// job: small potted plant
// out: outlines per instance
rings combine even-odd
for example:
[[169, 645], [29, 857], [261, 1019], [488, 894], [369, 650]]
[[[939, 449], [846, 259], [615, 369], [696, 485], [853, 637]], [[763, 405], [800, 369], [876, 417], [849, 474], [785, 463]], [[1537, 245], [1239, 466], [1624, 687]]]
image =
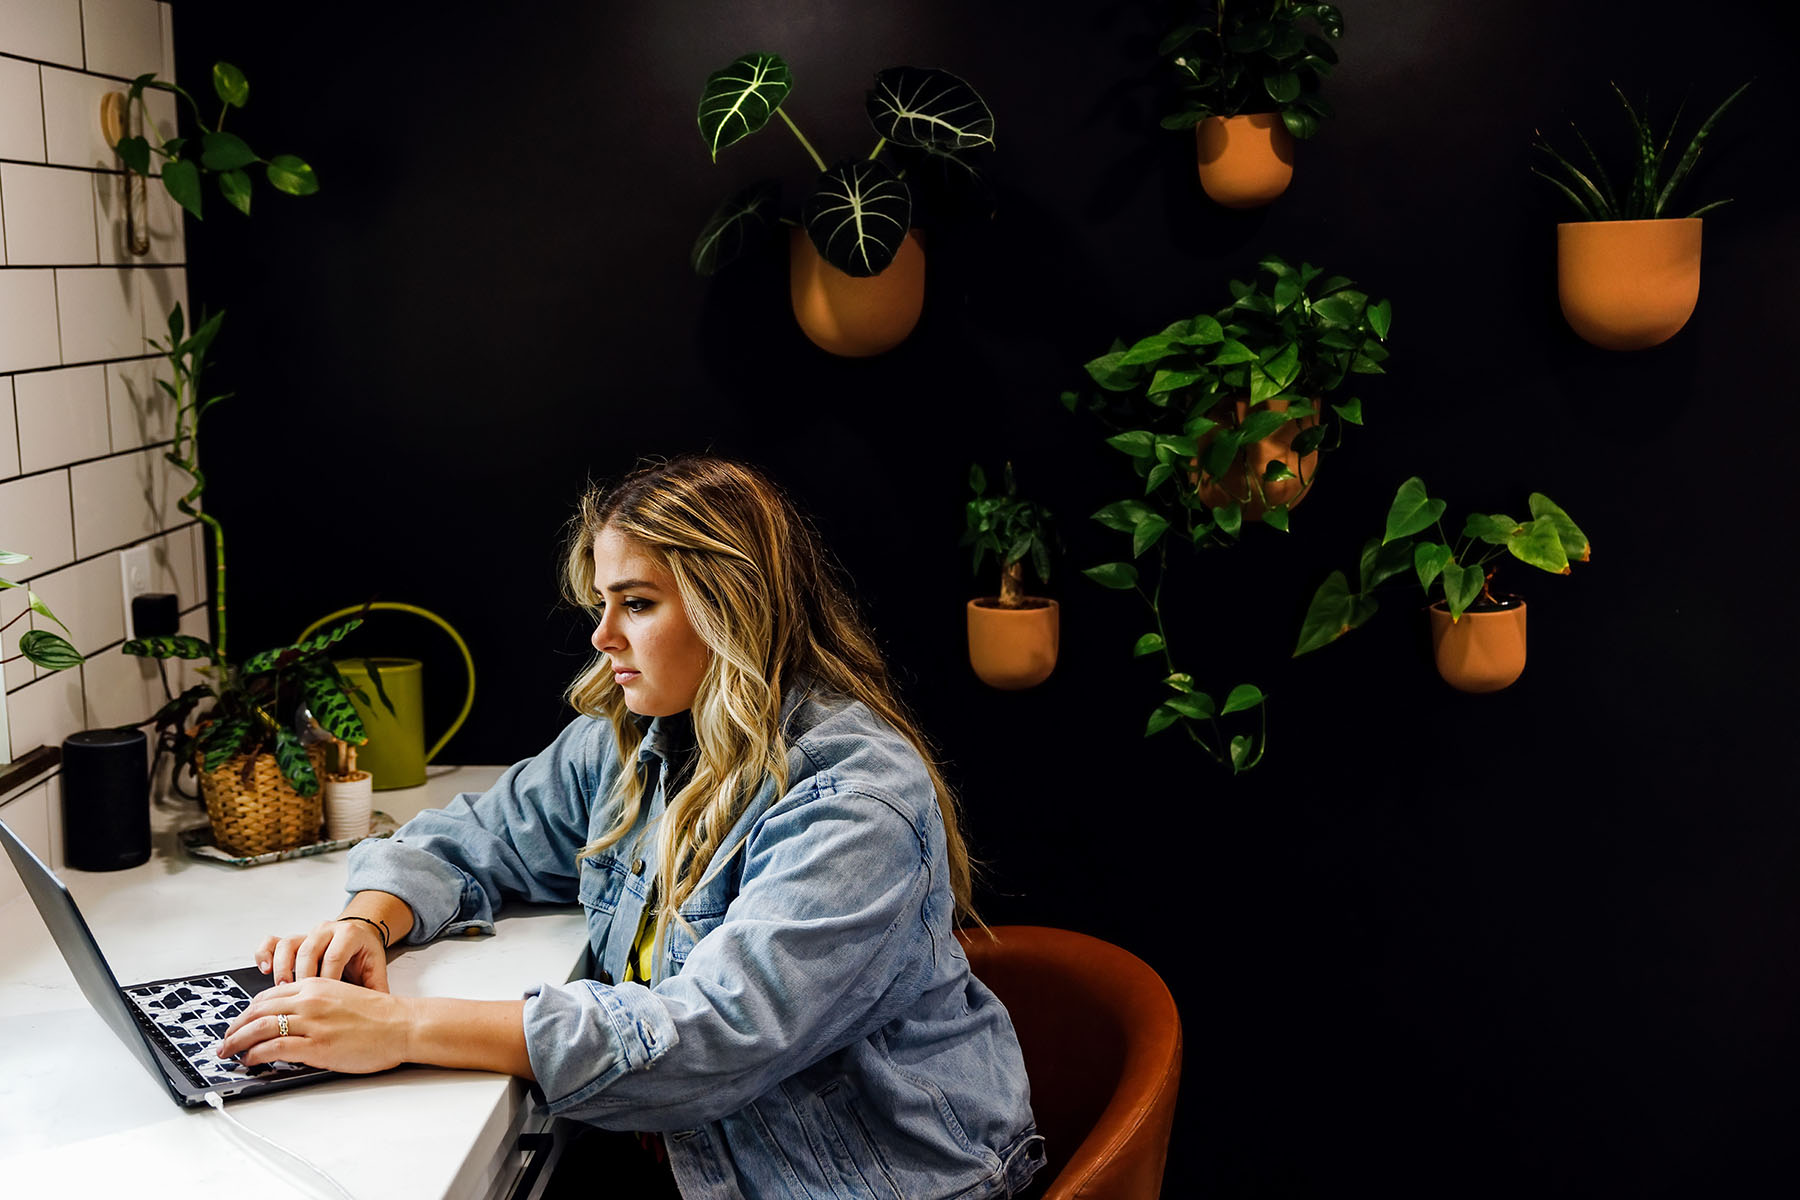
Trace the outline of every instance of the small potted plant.
[[1674, 195], [1695, 165], [1712, 130], [1731, 104], [1750, 86], [1747, 82], [1730, 95], [1702, 122], [1665, 178], [1665, 161], [1680, 114], [1661, 141], [1615, 83], [1612, 88], [1627, 116], [1634, 147], [1627, 188], [1619, 192], [1587, 139], [1574, 129], [1592, 174], [1575, 165], [1540, 135], [1534, 147], [1551, 160], [1553, 171], [1531, 168], [1572, 202], [1580, 217], [1557, 225], [1559, 302], [1570, 327], [1583, 339], [1606, 350], [1638, 350], [1658, 345], [1675, 335], [1687, 322], [1697, 303], [1700, 275], [1702, 215], [1730, 201], [1721, 200], [1702, 205], [1684, 217], [1672, 217]]
[[[792, 86], [790, 69], [778, 54], [746, 54], [708, 77], [698, 108], [699, 129], [715, 162], [722, 149], [762, 129], [775, 116], [787, 126], [819, 172], [811, 192], [789, 234], [790, 292], [795, 318], [808, 339], [839, 356], [863, 357], [882, 353], [901, 343], [916, 325], [923, 307], [925, 257], [915, 219], [915, 196], [906, 176], [967, 184], [977, 178], [964, 154], [993, 144], [994, 119], [985, 102], [966, 82], [944, 70], [896, 66], [880, 71], [864, 105], [878, 141], [868, 155], [827, 164], [782, 106]], [[779, 181], [761, 181], [731, 196], [711, 215], [689, 255], [695, 271], [706, 277], [728, 264], [775, 225], [780, 202]]]
[[1054, 669], [1059, 649], [1059, 605], [1055, 599], [1025, 595], [1024, 571], [1028, 561], [1041, 583], [1050, 582], [1051, 512], [1042, 506], [1018, 496], [1011, 462], [1004, 465], [1005, 492], [988, 496], [986, 474], [977, 463], [970, 467], [969, 484], [974, 494], [965, 506], [966, 530], [959, 544], [973, 547], [973, 570], [979, 575], [987, 554], [992, 551], [1000, 568], [1000, 594], [970, 599], [966, 608], [970, 662], [977, 676], [990, 686], [1004, 690], [1019, 690], [1041, 684]]
[[220, 312], [189, 332], [179, 304], [169, 319], [167, 342], [152, 341], [171, 365], [171, 379], [158, 381], [175, 403], [175, 435], [164, 457], [191, 477], [192, 486], [178, 501], [179, 510], [203, 523], [213, 548], [213, 642], [182, 634], [142, 638], [124, 642], [123, 653], [159, 659], [207, 660], [199, 670], [208, 679], [171, 699], [154, 717], [158, 760], [167, 753], [175, 763], [174, 780], [185, 765], [197, 775], [218, 846], [248, 856], [317, 841], [323, 820], [319, 775], [326, 735], [355, 744], [365, 740], [363, 726], [349, 698], [357, 693], [327, 657], [325, 651], [362, 622], [357, 617], [313, 638], [258, 653], [236, 664], [227, 657], [228, 621], [224, 531], [216, 516], [198, 507], [206, 483], [198, 461], [200, 416], [230, 394], [205, 396], [201, 383], [208, 352], [224, 317]]
[[[1295, 267], [1271, 255], [1260, 262], [1263, 279], [1230, 282], [1234, 300], [1216, 314], [1183, 319], [1128, 346], [1122, 343], [1085, 365], [1089, 375], [1103, 390], [1130, 403], [1120, 415], [1126, 427], [1107, 442], [1130, 458], [1149, 495], [1170, 496], [1182, 524], [1195, 540], [1219, 535], [1237, 537], [1242, 520], [1260, 520], [1285, 531], [1290, 510], [1311, 492], [1321, 451], [1341, 444], [1343, 425], [1363, 423], [1360, 397], [1330, 402], [1354, 375], [1383, 373], [1392, 313], [1388, 300], [1374, 301], [1344, 276], [1328, 276], [1310, 263]], [[1089, 407], [1103, 415], [1118, 405], [1100, 396]], [[1080, 398], [1065, 392], [1063, 403], [1072, 409]]]
[[[1494, 591], [1494, 560], [1504, 553], [1548, 573], [1569, 575], [1571, 562], [1588, 562], [1591, 548], [1586, 534], [1548, 496], [1534, 492], [1527, 498], [1531, 519], [1521, 521], [1500, 513], [1472, 513], [1454, 543], [1445, 535], [1442, 519], [1447, 503], [1429, 497], [1421, 478], [1414, 476], [1400, 486], [1388, 513], [1383, 537], [1365, 542], [1360, 559], [1358, 590], [1351, 592], [1345, 572], [1333, 571], [1315, 593], [1306, 614], [1293, 656], [1316, 650], [1364, 623], [1378, 608], [1373, 590], [1388, 580], [1407, 573], [1416, 579], [1428, 598], [1438, 597], [1429, 607], [1435, 662], [1442, 677], [1461, 692], [1484, 693], [1506, 688], [1522, 674], [1526, 658], [1526, 603], [1518, 596]], [[1435, 529], [1435, 538], [1420, 536]]]
[[1293, 138], [1309, 139], [1332, 110], [1318, 90], [1338, 59], [1331, 42], [1343, 35], [1342, 15], [1335, 5], [1279, 0], [1197, 0], [1191, 19], [1163, 37], [1158, 49], [1174, 69], [1181, 94], [1181, 108], [1163, 119], [1165, 129], [1195, 129], [1200, 184], [1213, 201], [1233, 209], [1265, 206], [1285, 191], [1293, 174]]

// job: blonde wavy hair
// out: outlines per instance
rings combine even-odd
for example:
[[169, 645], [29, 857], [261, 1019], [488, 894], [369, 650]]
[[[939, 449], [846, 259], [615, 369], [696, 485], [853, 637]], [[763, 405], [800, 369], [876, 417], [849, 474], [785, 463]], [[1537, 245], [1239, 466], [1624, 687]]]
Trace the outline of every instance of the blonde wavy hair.
[[[973, 864], [961, 829], [957, 799], [942, 777], [933, 749], [895, 692], [879, 650], [840, 583], [816, 532], [775, 485], [753, 468], [713, 456], [686, 456], [636, 469], [612, 488], [593, 487], [583, 496], [567, 536], [564, 587], [567, 598], [599, 618], [593, 551], [597, 536], [608, 528], [630, 539], [673, 579], [694, 630], [712, 652], [690, 713], [698, 751], [692, 775], [668, 804], [654, 836], [658, 854], [655, 941], [660, 951], [670, 919], [683, 923], [679, 907], [704, 880], [746, 804], [765, 781], [787, 788], [787, 741], [779, 721], [784, 688], [801, 684], [858, 700], [912, 743], [926, 766], [942, 816], [957, 921], [982, 924], [972, 905]], [[570, 684], [565, 697], [579, 712], [610, 721], [621, 763], [632, 763], [643, 736], [603, 655]], [[614, 790], [618, 816], [609, 829], [579, 852], [585, 858], [619, 841], [631, 828], [642, 810], [644, 783], [635, 770], [621, 770]], [[738, 849], [735, 845], [718, 862], [720, 869]]]

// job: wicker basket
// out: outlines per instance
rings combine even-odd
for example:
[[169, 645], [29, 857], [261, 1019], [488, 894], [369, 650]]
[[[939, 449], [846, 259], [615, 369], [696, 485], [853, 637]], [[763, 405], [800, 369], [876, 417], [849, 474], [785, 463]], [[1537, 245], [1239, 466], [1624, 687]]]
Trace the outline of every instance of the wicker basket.
[[[196, 769], [216, 845], [232, 853], [247, 856], [295, 848], [320, 841], [323, 822], [323, 788], [310, 797], [297, 793], [283, 776], [273, 754], [255, 754], [246, 783], [246, 755], [233, 757], [211, 772]], [[319, 747], [311, 747], [308, 752], [321, 779], [325, 771], [324, 755]]]

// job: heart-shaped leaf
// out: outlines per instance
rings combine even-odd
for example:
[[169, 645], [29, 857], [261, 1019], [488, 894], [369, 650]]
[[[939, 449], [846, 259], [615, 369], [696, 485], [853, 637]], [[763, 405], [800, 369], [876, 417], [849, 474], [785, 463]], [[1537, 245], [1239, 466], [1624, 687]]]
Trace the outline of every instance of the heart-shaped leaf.
[[218, 177], [218, 187], [225, 199], [246, 216], [250, 215], [252, 196], [252, 185], [249, 177], [244, 171], [235, 169], [222, 172]]
[[315, 194], [319, 189], [319, 184], [312, 168], [304, 161], [294, 155], [277, 155], [270, 161], [266, 171], [268, 182], [278, 190], [290, 195], [301, 196]]
[[791, 75], [785, 61], [776, 54], [755, 53], [743, 56], [710, 75], [706, 81], [698, 109], [698, 127], [714, 161], [721, 149], [763, 128], [791, 90]]
[[140, 136], [126, 136], [118, 142], [115, 149], [129, 169], [141, 175], [151, 174], [150, 155], [150, 148], [147, 140]]
[[1128, 590], [1135, 587], [1138, 578], [1136, 568], [1127, 563], [1110, 563], [1084, 569], [1083, 574], [1103, 586], [1115, 590]]
[[1449, 546], [1433, 542], [1424, 542], [1413, 545], [1412, 562], [1421, 586], [1428, 591], [1436, 577], [1452, 562], [1453, 554]]
[[165, 189], [183, 208], [198, 219], [202, 219], [202, 199], [198, 167], [191, 161], [179, 159], [167, 162], [163, 167], [162, 176]]
[[1223, 706], [1220, 711], [1221, 715], [1251, 709], [1263, 703], [1265, 698], [1259, 688], [1250, 684], [1244, 684], [1234, 687], [1229, 693]]
[[1479, 565], [1463, 566], [1451, 561], [1444, 567], [1442, 575], [1446, 596], [1446, 601], [1453, 620], [1459, 619], [1468, 606], [1480, 596], [1485, 582], [1485, 574]]
[[1530, 510], [1535, 518], [1548, 518], [1555, 524], [1569, 562], [1586, 562], [1590, 560], [1591, 548], [1587, 535], [1569, 518], [1565, 512], [1546, 496], [1541, 493], [1532, 493], [1529, 498]]
[[1141, 636], [1134, 645], [1133, 656], [1138, 657], [1159, 652], [1165, 648], [1165, 641], [1161, 634], [1148, 633]]
[[206, 132], [202, 138], [202, 164], [210, 170], [219, 171], [238, 169], [257, 161], [257, 156], [242, 139], [233, 134], [222, 132]]
[[1428, 498], [1421, 478], [1415, 476], [1404, 482], [1398, 490], [1387, 517], [1386, 528], [1383, 538], [1384, 543], [1422, 531], [1436, 522], [1446, 508], [1445, 501]]
[[1315, 593], [1306, 613], [1293, 655], [1297, 657], [1328, 644], [1350, 629], [1353, 601], [1345, 574], [1341, 571], [1333, 571]]
[[886, 166], [878, 162], [845, 160], [820, 176], [817, 189], [802, 209], [802, 219], [811, 240], [825, 260], [853, 278], [877, 275], [891, 263], [910, 229], [912, 202], [909, 190]]
[[950, 72], [932, 68], [896, 67], [881, 71], [865, 102], [869, 118], [878, 135], [897, 145], [960, 151], [993, 145], [995, 121], [985, 101], [964, 81]]
[[243, 108], [248, 102], [249, 86], [241, 70], [228, 62], [220, 61], [214, 64], [212, 71], [212, 79], [216, 94], [227, 106]]
[[1570, 568], [1563, 542], [1554, 519], [1544, 515], [1516, 528], [1506, 543], [1508, 550], [1520, 560], [1551, 573], [1569, 574]]
[[770, 228], [779, 204], [780, 185], [777, 181], [765, 180], [737, 192], [715, 209], [695, 242], [690, 254], [690, 264], [699, 275], [709, 277], [738, 258], [748, 246], [765, 236]]

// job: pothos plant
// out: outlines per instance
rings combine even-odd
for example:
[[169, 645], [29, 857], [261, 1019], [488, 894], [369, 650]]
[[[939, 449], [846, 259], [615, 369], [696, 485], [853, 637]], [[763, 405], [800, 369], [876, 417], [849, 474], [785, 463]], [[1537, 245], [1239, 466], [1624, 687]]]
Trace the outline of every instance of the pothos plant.
[[1176, 72], [1182, 107], [1162, 120], [1165, 129], [1186, 129], [1211, 116], [1225, 117], [1266, 112], [1279, 113], [1285, 127], [1295, 138], [1310, 138], [1333, 110], [1319, 93], [1320, 85], [1339, 59], [1331, 43], [1343, 35], [1342, 15], [1335, 5], [1284, 0], [1201, 0], [1188, 6], [1193, 15], [1163, 37], [1158, 49]]
[[[212, 84], [221, 106], [216, 120], [209, 125], [197, 99], [173, 81], [158, 79], [154, 73], [139, 75], [130, 85], [127, 102], [140, 111], [140, 126], [148, 134], [126, 134], [114, 146], [129, 169], [146, 178], [159, 172], [167, 193], [198, 220], [203, 216], [203, 177], [212, 175], [223, 198], [247, 216], [251, 208], [253, 185], [248, 169], [259, 164], [268, 183], [281, 192], [297, 196], [314, 194], [319, 185], [312, 167], [297, 156], [285, 154], [264, 160], [238, 135], [223, 129], [230, 111], [248, 105], [250, 87], [241, 70], [221, 60], [212, 67]], [[165, 90], [187, 102], [199, 132], [194, 138], [171, 133], [166, 137], [151, 117], [143, 95], [146, 89]]]
[[1388, 512], [1383, 536], [1365, 542], [1360, 557], [1357, 589], [1352, 592], [1345, 572], [1333, 571], [1315, 593], [1303, 621], [1294, 656], [1316, 650], [1366, 622], [1379, 608], [1373, 591], [1383, 583], [1400, 575], [1415, 578], [1430, 603], [1435, 596], [1445, 604], [1454, 623], [1469, 611], [1497, 610], [1513, 606], [1517, 600], [1493, 590], [1497, 559], [1505, 554], [1548, 573], [1569, 575], [1572, 563], [1589, 561], [1591, 549], [1587, 535], [1548, 496], [1535, 492], [1528, 497], [1530, 520], [1518, 520], [1504, 513], [1471, 513], [1463, 523], [1458, 539], [1448, 537], [1442, 520], [1447, 502], [1429, 497], [1421, 479], [1415, 475], [1400, 486]]
[[1012, 462], [1004, 466], [1004, 493], [987, 494], [988, 479], [979, 464], [971, 464], [968, 482], [974, 495], [965, 506], [966, 530], [959, 544], [973, 547], [972, 570], [979, 576], [986, 555], [992, 551], [1000, 568], [999, 606], [1005, 608], [1025, 607], [1024, 568], [1028, 560], [1039, 580], [1048, 585], [1051, 569], [1051, 547], [1055, 539], [1052, 523], [1053, 515], [1044, 505], [1018, 497]]
[[[1574, 204], [1583, 221], [1658, 219], [1666, 216], [1675, 194], [1696, 163], [1713, 128], [1726, 111], [1751, 84], [1747, 82], [1734, 90], [1700, 125], [1665, 178], [1662, 169], [1680, 119], [1679, 112], [1659, 143], [1647, 118], [1640, 115], [1616, 83], [1611, 86], [1625, 112], [1632, 131], [1632, 157], [1628, 188], [1618, 192], [1600, 159], [1578, 128], [1570, 125], [1591, 167], [1591, 174], [1578, 167], [1540, 136], [1534, 147], [1552, 161], [1559, 174], [1553, 174], [1535, 166], [1531, 170], [1551, 184]], [[1696, 218], [1731, 201], [1724, 199], [1702, 205], [1686, 215]]]
[[[22, 658], [48, 671], [58, 671], [81, 664], [85, 659], [65, 638], [49, 630], [32, 629], [20, 634], [18, 640], [18, 654], [0, 661], [0, 665]], [[0, 626], [0, 633], [33, 612], [55, 623], [68, 633], [68, 628], [28, 586], [26, 590], [27, 608]], [[0, 566], [10, 567], [30, 560], [30, 555], [9, 551], [0, 551]], [[0, 590], [21, 588], [26, 586], [0, 577]]]
[[[1341, 445], [1344, 426], [1364, 423], [1360, 396], [1330, 402], [1355, 375], [1383, 374], [1392, 313], [1389, 300], [1373, 300], [1350, 280], [1305, 263], [1297, 268], [1273, 255], [1258, 264], [1265, 278], [1229, 282], [1233, 301], [1217, 312], [1179, 320], [1131, 345], [1116, 340], [1110, 351], [1084, 366], [1103, 394], [1089, 396], [1085, 407], [1117, 430], [1106, 443], [1126, 456], [1144, 485], [1139, 510], [1158, 513], [1161, 523], [1133, 522], [1138, 557], [1174, 526], [1195, 545], [1238, 538], [1247, 505], [1253, 505], [1265, 523], [1286, 531], [1290, 505], [1314, 483], [1318, 466], [1306, 467], [1309, 455]], [[1287, 454], [1272, 456], [1259, 470], [1251, 469], [1251, 451], [1266, 440], [1288, 432]], [[1064, 392], [1061, 401], [1072, 412], [1083, 402], [1079, 393]], [[1293, 499], [1276, 501], [1269, 488], [1277, 483]]]
[[[829, 166], [782, 106], [792, 87], [791, 70], [778, 54], [756, 53], [740, 57], [707, 78], [698, 109], [698, 127], [715, 163], [721, 150], [761, 129], [778, 116], [820, 172], [813, 190], [801, 207], [800, 222], [823, 259], [855, 278], [877, 275], [892, 262], [914, 222], [914, 195], [905, 177], [929, 166], [945, 179], [979, 180], [965, 153], [994, 145], [994, 118], [986, 103], [965, 81], [944, 70], [901, 66], [880, 71], [864, 105], [877, 141], [866, 157], [841, 159]], [[694, 245], [689, 259], [697, 273], [709, 277], [773, 228], [780, 205], [780, 181], [764, 180], [739, 191], [715, 209]]]

